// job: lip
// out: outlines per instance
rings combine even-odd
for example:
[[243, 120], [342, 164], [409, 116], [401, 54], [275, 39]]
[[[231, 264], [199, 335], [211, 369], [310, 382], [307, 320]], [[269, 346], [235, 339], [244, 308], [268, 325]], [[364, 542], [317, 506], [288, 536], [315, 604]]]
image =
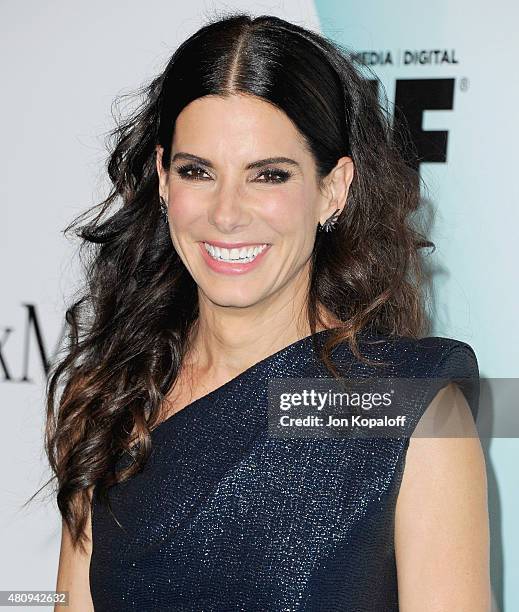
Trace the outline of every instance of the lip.
[[[206, 250], [203, 242], [199, 242], [199, 246], [202, 252], [202, 256], [210, 269], [218, 273], [233, 275], [248, 273], [258, 266], [269, 251], [271, 246], [270, 243], [251, 263], [242, 263], [218, 261], [212, 258]], [[211, 242], [209, 244], [216, 246], [221, 246], [224, 248], [237, 248], [241, 245], [244, 246], [255, 246], [259, 243], [236, 243], [230, 247], [225, 245], [229, 243]]]
[[247, 243], [243, 242], [237, 243], [228, 243], [219, 241], [201, 241], [202, 245], [205, 242], [208, 244], [215, 246], [229, 249], [256, 246], [260, 246], [268, 243]]

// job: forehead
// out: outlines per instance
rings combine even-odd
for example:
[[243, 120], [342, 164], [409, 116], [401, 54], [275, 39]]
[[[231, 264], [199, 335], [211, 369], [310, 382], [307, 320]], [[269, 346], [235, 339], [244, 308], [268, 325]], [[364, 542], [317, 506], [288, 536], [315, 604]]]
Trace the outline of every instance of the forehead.
[[189, 148], [191, 153], [210, 156], [230, 156], [248, 158], [257, 154], [297, 156], [302, 160], [307, 153], [303, 137], [294, 124], [284, 112], [265, 101], [253, 96], [234, 94], [226, 97], [206, 96], [195, 100], [183, 109], [177, 118], [174, 135], [173, 148], [183, 150]]

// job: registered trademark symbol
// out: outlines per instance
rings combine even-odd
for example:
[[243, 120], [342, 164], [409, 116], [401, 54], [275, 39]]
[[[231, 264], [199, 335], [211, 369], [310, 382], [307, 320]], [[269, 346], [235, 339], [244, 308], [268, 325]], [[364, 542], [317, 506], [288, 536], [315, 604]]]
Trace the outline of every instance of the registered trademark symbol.
[[464, 77], [460, 79], [460, 90], [463, 91], [467, 91], [469, 88], [469, 79], [466, 77]]

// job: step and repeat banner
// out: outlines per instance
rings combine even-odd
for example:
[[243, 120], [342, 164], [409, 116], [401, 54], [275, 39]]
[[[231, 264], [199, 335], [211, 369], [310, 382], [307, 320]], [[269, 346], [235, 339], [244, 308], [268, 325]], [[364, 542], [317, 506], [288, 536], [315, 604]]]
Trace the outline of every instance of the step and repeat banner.
[[[74, 217], [108, 195], [108, 185], [103, 168], [106, 155], [103, 138], [114, 125], [110, 106], [116, 97], [133, 90], [160, 70], [177, 45], [216, 13], [240, 8], [255, 15], [270, 13], [320, 31], [342, 44], [362, 68], [380, 78], [379, 93], [404, 114], [420, 157], [419, 170], [427, 186], [423, 205], [431, 214], [431, 238], [436, 245], [431, 309], [435, 334], [469, 342], [477, 353], [481, 375], [490, 379], [517, 378], [519, 367], [517, 308], [519, 297], [517, 274], [518, 186], [516, 164], [518, 77], [515, 68], [517, 48], [515, 27], [519, 9], [513, 2], [476, 3], [463, 0], [418, 4], [399, 0], [389, 4], [322, 0], [270, 2], [192, 2], [185, 4], [154, 0], [149, 2], [64, 2], [42, 3], [31, 0], [24, 3], [4, 2], [0, 8], [2, 82], [1, 208], [2, 289], [0, 303], [0, 407], [2, 416], [0, 534], [2, 543], [0, 589], [51, 590], [55, 588], [62, 523], [53, 496], [43, 494], [26, 506], [21, 505], [50, 477], [43, 449], [45, 378], [64, 333], [64, 313], [80, 283], [78, 243], [62, 232]], [[482, 438], [487, 463], [491, 533], [493, 610], [519, 610], [519, 587], [513, 577], [519, 575], [519, 502], [517, 437]]]

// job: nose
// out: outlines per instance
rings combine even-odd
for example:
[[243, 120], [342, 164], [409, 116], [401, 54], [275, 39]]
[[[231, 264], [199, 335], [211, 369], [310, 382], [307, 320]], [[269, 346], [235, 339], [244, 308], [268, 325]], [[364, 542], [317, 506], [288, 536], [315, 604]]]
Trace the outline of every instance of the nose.
[[227, 233], [231, 232], [237, 228], [248, 224], [250, 215], [249, 215], [244, 195], [236, 184], [229, 182], [223, 185], [215, 192], [213, 200], [208, 211], [209, 223], [223, 233]]

